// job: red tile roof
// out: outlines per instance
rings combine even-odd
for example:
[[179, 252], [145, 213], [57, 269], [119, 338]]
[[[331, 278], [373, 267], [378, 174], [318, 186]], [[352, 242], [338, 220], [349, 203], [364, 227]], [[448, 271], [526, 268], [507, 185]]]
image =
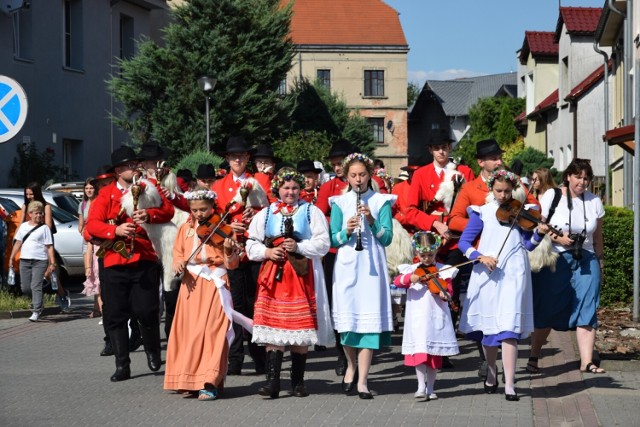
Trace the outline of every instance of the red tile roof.
[[[404, 46], [408, 45], [400, 22], [398, 12], [380, 0], [294, 0], [292, 21], [290, 34], [295, 45], [315, 45]], [[287, 4], [290, 0], [281, 0], [281, 4]]]
[[555, 41], [558, 42], [562, 31], [563, 25], [566, 25], [568, 33], [576, 35], [594, 35], [602, 12], [602, 8], [572, 7], [561, 7], [555, 34]]
[[514, 120], [517, 126], [517, 124], [527, 124], [526, 115], [526, 111], [522, 111]]
[[534, 58], [558, 58], [559, 46], [554, 40], [555, 36], [555, 32], [533, 31], [525, 31], [525, 36], [520, 54], [520, 62], [525, 65], [530, 52]]
[[[581, 82], [573, 88], [570, 92], [565, 98], [566, 101], [571, 101], [576, 100], [583, 95], [598, 82], [603, 79], [604, 75], [604, 64], [595, 70]], [[608, 65], [609, 69], [611, 69], [611, 59]]]
[[625, 126], [608, 130], [603, 137], [603, 140], [606, 141], [609, 146], [614, 145], [618, 145], [625, 150], [633, 155], [635, 148], [635, 143], [634, 139], [635, 135], [635, 125], [628, 125]]
[[558, 102], [559, 98], [559, 91], [557, 88], [556, 90], [549, 95], [549, 96], [539, 103], [531, 113], [526, 116], [529, 118], [533, 118], [538, 115], [547, 110], [553, 108], [555, 108]]

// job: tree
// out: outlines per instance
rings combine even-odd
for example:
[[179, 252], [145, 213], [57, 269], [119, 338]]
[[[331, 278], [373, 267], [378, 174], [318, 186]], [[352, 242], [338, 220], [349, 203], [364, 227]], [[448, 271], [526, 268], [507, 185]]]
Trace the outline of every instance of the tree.
[[286, 122], [286, 105], [277, 94], [277, 89], [290, 67], [293, 54], [293, 44], [288, 36], [292, 6], [280, 7], [278, 0], [192, 0], [173, 10], [173, 23], [166, 28], [164, 46], [159, 46], [149, 39], [139, 42], [138, 53], [132, 59], [119, 61], [120, 74], [112, 76], [108, 83], [110, 91], [123, 107], [115, 116], [116, 123], [130, 133], [135, 143], [145, 142], [152, 135], [173, 151], [173, 162], [192, 150], [204, 147], [206, 126], [204, 95], [197, 85], [197, 79], [205, 74], [218, 80], [215, 91], [210, 95], [210, 120], [213, 149], [222, 150], [228, 137], [235, 134], [242, 134], [257, 142], [267, 141], [280, 132]]
[[497, 140], [503, 150], [508, 151], [510, 146], [518, 143], [518, 133], [513, 120], [524, 108], [524, 100], [519, 98], [501, 97], [481, 98], [469, 111], [469, 122], [470, 129], [455, 149], [454, 156], [458, 158], [471, 167], [477, 176], [480, 170], [475, 157], [475, 147], [477, 142], [484, 139], [493, 138]]
[[541, 168], [546, 168], [550, 170], [557, 183], [561, 182], [558, 179], [560, 175], [556, 169], [552, 167], [554, 159], [546, 156], [546, 154], [532, 147], [527, 147], [519, 153], [514, 156], [512, 160], [519, 159], [523, 164], [522, 176], [531, 176], [534, 170]]
[[61, 180], [63, 175], [62, 167], [55, 166], [55, 155], [52, 149], [46, 149], [41, 152], [38, 151], [34, 142], [26, 144], [16, 144], [16, 154], [13, 163], [8, 175], [10, 187], [23, 188], [30, 182], [37, 182], [41, 184], [42, 188], [46, 188], [49, 183]]
[[417, 99], [421, 91], [421, 89], [418, 83], [413, 82], [409, 82], [407, 88], [407, 106], [411, 106]]

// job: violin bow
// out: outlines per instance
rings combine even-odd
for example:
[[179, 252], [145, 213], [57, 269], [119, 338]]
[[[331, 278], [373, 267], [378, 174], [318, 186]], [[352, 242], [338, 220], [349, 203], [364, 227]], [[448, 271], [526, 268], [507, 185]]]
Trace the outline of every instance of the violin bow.
[[531, 184], [525, 194], [525, 199], [522, 203], [513, 221], [512, 222], [508, 232], [506, 236], [496, 257], [496, 260], [498, 260], [504, 248], [512, 230], [513, 230], [516, 224], [516, 220], [520, 215], [525, 205], [526, 200], [530, 193], [534, 185], [537, 180], [537, 176], [534, 180], [533, 178]]

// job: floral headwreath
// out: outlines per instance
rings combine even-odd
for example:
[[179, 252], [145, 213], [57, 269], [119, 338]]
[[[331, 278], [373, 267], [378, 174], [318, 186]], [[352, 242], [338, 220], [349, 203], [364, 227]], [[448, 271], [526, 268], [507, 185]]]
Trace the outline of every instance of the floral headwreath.
[[186, 200], [214, 200], [217, 198], [217, 194], [211, 190], [195, 190], [193, 191], [189, 191], [183, 194]]
[[348, 165], [352, 162], [357, 160], [363, 163], [366, 167], [368, 171], [369, 171], [371, 175], [374, 169], [374, 164], [373, 160], [365, 154], [359, 153], [352, 153], [347, 156], [343, 159], [342, 166], [345, 171]]
[[[428, 252], [436, 252], [441, 245], [442, 240], [440, 236], [432, 232], [428, 231], [418, 231], [413, 235], [412, 240], [412, 245], [416, 251], [421, 253]], [[421, 238], [419, 237], [423, 235], [431, 235], [435, 238], [435, 243], [427, 246], [422, 246], [420, 243]]]
[[271, 188], [275, 195], [277, 195], [279, 188], [287, 181], [294, 181], [299, 184], [300, 188], [304, 188], [305, 184], [305, 179], [303, 175], [295, 169], [290, 167], [283, 167], [278, 171], [274, 177], [271, 182]]
[[497, 178], [502, 178], [507, 181], [511, 183], [514, 189], [520, 187], [520, 180], [518, 176], [512, 172], [505, 169], [500, 169], [495, 171], [491, 174], [487, 180], [487, 188], [491, 191], [495, 182]]

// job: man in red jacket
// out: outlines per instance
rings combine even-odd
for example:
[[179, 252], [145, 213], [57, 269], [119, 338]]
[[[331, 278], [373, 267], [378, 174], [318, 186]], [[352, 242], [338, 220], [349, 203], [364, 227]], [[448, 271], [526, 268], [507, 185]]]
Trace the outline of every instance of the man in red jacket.
[[[174, 213], [173, 207], [162, 195], [162, 205], [158, 208], [136, 210], [129, 216], [121, 208], [121, 196], [130, 189], [139, 163], [135, 153], [130, 147], [122, 147], [115, 150], [110, 156], [116, 177], [116, 181], [104, 187], [92, 203], [86, 226], [87, 233], [98, 239], [114, 241], [114, 246], [106, 251], [104, 259], [104, 270], [105, 284], [101, 290], [104, 303], [105, 318], [116, 361], [116, 372], [110, 377], [113, 382], [130, 379], [129, 341], [127, 323], [131, 312], [135, 314], [139, 322], [149, 368], [154, 372], [160, 369], [159, 291], [160, 277], [160, 268], [157, 255], [145, 231], [140, 225], [146, 223], [161, 223], [170, 221]], [[119, 246], [123, 246], [125, 250], [115, 251]], [[131, 247], [134, 253], [128, 253]]]
[[[217, 195], [216, 202], [221, 213], [229, 209], [229, 214], [227, 221], [233, 229], [238, 241], [244, 242], [248, 225], [257, 212], [269, 205], [265, 195], [271, 192], [271, 188], [263, 188], [247, 169], [247, 164], [250, 158], [251, 147], [244, 137], [238, 136], [232, 136], [227, 142], [225, 157], [229, 164], [230, 172], [214, 183], [212, 189]], [[230, 290], [233, 301], [234, 309], [248, 317], [253, 318], [257, 279], [261, 263], [248, 260], [245, 255], [237, 269], [228, 271]], [[239, 324], [233, 323], [235, 336], [229, 350], [229, 358], [228, 375], [240, 375], [244, 359], [244, 342], [245, 334], [243, 328]], [[254, 362], [255, 371], [260, 374], [265, 372], [266, 357], [265, 348], [252, 342], [252, 337], [247, 333], [249, 352]], [[231, 206], [230, 202], [239, 195], [241, 187], [249, 185], [250, 191], [249, 199], [258, 194], [263, 194], [263, 199], [260, 204], [249, 201], [247, 206], [237, 203]]]

